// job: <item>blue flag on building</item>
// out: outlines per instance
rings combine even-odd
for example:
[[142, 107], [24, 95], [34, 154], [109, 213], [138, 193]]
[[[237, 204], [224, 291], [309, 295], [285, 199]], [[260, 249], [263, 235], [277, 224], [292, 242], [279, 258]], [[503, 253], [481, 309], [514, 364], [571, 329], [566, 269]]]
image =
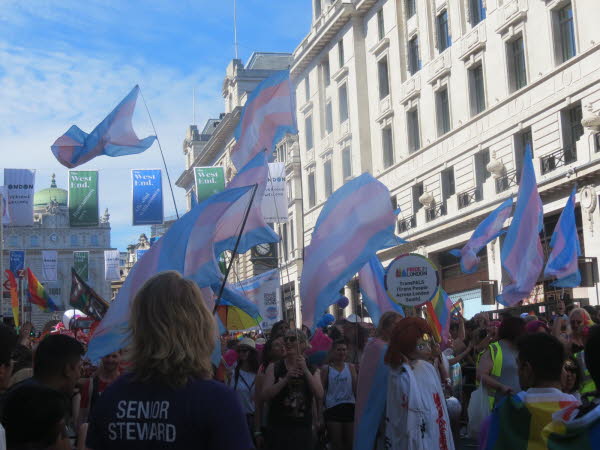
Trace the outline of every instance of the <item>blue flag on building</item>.
[[133, 204], [132, 209], [133, 225], [142, 225], [163, 224], [163, 197], [161, 169], [146, 169], [142, 170], [134, 169], [132, 172], [132, 200]]
[[149, 136], [140, 140], [133, 129], [132, 119], [140, 88], [136, 85], [131, 91], [117, 106], [91, 133], [87, 134], [74, 124], [66, 133], [57, 139], [51, 147], [53, 154], [61, 164], [68, 168], [74, 168], [89, 161], [97, 156], [104, 155], [115, 157], [135, 154], [143, 152], [151, 146], [157, 136]]
[[580, 245], [577, 230], [575, 216], [575, 202], [576, 188], [574, 187], [567, 203], [561, 214], [550, 241], [551, 252], [544, 273], [544, 277], [555, 277], [558, 279], [552, 283], [551, 286], [566, 288], [578, 287], [581, 283], [581, 275], [578, 266], [578, 258], [581, 254]]

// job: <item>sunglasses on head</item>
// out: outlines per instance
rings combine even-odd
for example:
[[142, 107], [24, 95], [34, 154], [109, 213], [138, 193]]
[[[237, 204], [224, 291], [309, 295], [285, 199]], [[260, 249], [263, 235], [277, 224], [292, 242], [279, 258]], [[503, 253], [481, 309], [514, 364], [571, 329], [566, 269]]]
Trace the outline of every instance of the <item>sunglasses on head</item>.
[[577, 368], [573, 365], [569, 364], [568, 365], [564, 365], [566, 366], [564, 367], [566, 371], [573, 372], [573, 373], [577, 372]]
[[296, 342], [298, 340], [297, 336], [285, 336], [284, 339], [285, 342]]

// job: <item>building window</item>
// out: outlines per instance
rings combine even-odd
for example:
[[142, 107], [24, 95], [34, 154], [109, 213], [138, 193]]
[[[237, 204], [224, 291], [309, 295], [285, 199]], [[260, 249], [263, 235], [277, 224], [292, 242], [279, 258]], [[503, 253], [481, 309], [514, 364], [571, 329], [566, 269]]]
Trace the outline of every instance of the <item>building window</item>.
[[584, 132], [582, 124], [581, 126], [582, 114], [582, 108], [580, 103], [565, 110], [561, 111], [561, 116], [563, 136], [563, 143], [565, 155], [565, 163], [568, 164], [576, 160], [576, 144]]
[[337, 48], [338, 46], [338, 58], [339, 66], [340, 68], [344, 66], [345, 61], [344, 50], [344, 46], [342, 38], [339, 42], [338, 40]]
[[339, 111], [340, 123], [347, 121], [349, 116], [348, 109], [348, 100], [347, 87], [346, 82], [338, 88], [339, 100]]
[[310, 99], [310, 84], [309, 75], [307, 75], [304, 81], [305, 96], [305, 100], [307, 103]]
[[18, 236], [12, 235], [9, 240], [9, 246], [13, 248], [15, 248], [19, 246], [19, 240]]
[[311, 208], [315, 206], [316, 202], [315, 179], [315, 173], [316, 172], [312, 171], [308, 173], [308, 204], [309, 208]]
[[388, 96], [390, 92], [389, 84], [388, 61], [386, 56], [378, 61], [378, 66], [379, 88], [379, 96], [380, 100]]
[[523, 37], [519, 35], [519, 37], [507, 43], [508, 78], [509, 78], [510, 92], [514, 92], [526, 86], [527, 82], [525, 58], [524, 45]]
[[382, 140], [383, 162], [384, 168], [387, 168], [394, 164], [394, 153], [393, 136], [391, 126], [388, 126], [382, 129]]
[[420, 140], [419, 120], [417, 107], [407, 112], [407, 128], [408, 138], [409, 152], [415, 152], [421, 147]]
[[412, 187], [412, 194], [413, 210], [413, 214], [417, 215], [417, 213], [423, 206], [418, 199], [423, 195], [424, 191], [424, 187], [422, 182], [417, 184]]
[[483, 186], [486, 181], [491, 175], [487, 170], [487, 166], [490, 161], [490, 154], [489, 149], [485, 149], [475, 154], [475, 179], [477, 188], [482, 192], [483, 190]]
[[332, 166], [331, 158], [324, 162], [323, 168], [324, 172], [324, 189], [326, 198], [328, 198], [333, 192]]
[[421, 66], [419, 55], [419, 51], [418, 36], [414, 36], [409, 42], [408, 47], [408, 68], [411, 75], [413, 75], [420, 70]]
[[322, 9], [321, 0], [314, 0], [314, 11], [315, 19], [319, 18], [322, 12]]
[[330, 100], [326, 102], [325, 113], [325, 130], [327, 135], [331, 134], [333, 130], [333, 123], [332, 104]]
[[533, 142], [531, 129], [528, 128], [515, 135], [515, 139], [514, 143], [515, 147], [515, 161], [516, 177], [517, 183], [519, 183], [525, 154], [527, 148], [529, 148], [531, 157], [533, 157]]
[[295, 239], [294, 224], [293, 219], [290, 219], [289, 224], [289, 238], [291, 252], [295, 250]]
[[449, 104], [448, 91], [447, 87], [438, 91], [437, 91], [435, 96], [436, 106], [436, 110], [437, 126], [438, 136], [442, 136], [451, 130], [450, 111]]
[[330, 65], [329, 60], [329, 56], [327, 56], [322, 63], [321, 67], [322, 69], [322, 74], [323, 80], [325, 87], [329, 86], [331, 81]]
[[481, 64], [468, 70], [469, 83], [470, 105], [472, 117], [484, 111], [486, 107], [485, 92], [484, 85], [483, 68]]
[[438, 48], [440, 53], [446, 49], [451, 46], [451, 38], [449, 33], [448, 22], [448, 14], [447, 10], [445, 10], [437, 16], [437, 24], [438, 44]]
[[377, 13], [377, 17], [378, 35], [378, 39], [381, 40], [384, 38], [385, 34], [385, 26], [383, 8], [381, 8]]
[[351, 147], [347, 145], [342, 151], [342, 167], [343, 177], [344, 181], [352, 177], [352, 166]]
[[91, 245], [94, 246], [99, 246], [99, 240], [97, 235], [92, 235], [91, 238]]
[[313, 129], [312, 116], [308, 116], [306, 117], [305, 118], [305, 133], [306, 145], [306, 149], [309, 150], [313, 148]]
[[454, 167], [449, 168], [445, 169], [441, 172], [442, 192], [442, 196], [443, 204], [446, 205], [447, 201], [450, 197], [456, 193], [455, 186]]
[[30, 236], [30, 243], [31, 247], [38, 247], [39, 245], [39, 236], [35, 235], [31, 235], [33, 236]]
[[71, 246], [78, 246], [79, 242], [78, 241], [78, 236], [73, 234], [70, 236], [70, 240]]
[[290, 203], [293, 199], [292, 182], [289, 180], [286, 181], [286, 186], [288, 203]]
[[407, 18], [409, 18], [413, 17], [416, 13], [416, 0], [406, 0], [406, 14]]
[[474, 26], [476, 25], [486, 18], [486, 9], [483, 4], [483, 0], [470, 0], [470, 5], [471, 25]]
[[280, 228], [281, 232], [281, 244], [283, 259], [284, 261], [288, 261], [289, 257], [288, 244], [288, 236], [287, 223], [283, 223]]
[[570, 59], [576, 55], [576, 51], [575, 34], [573, 18], [573, 12], [571, 2], [569, 4], [554, 12], [556, 24], [556, 28], [558, 32], [558, 37], [560, 41], [558, 44], [559, 52], [559, 62], [562, 63]]

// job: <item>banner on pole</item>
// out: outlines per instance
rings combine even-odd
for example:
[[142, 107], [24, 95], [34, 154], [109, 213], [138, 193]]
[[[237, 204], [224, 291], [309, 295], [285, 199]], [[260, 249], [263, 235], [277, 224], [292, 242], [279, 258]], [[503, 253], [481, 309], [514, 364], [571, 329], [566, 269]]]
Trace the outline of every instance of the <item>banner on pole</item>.
[[89, 281], [89, 251], [75, 251], [73, 254], [74, 258], [74, 262], [73, 267], [79, 277], [85, 281]]
[[132, 199], [133, 205], [132, 209], [133, 225], [143, 225], [162, 224], [164, 219], [163, 210], [163, 198], [161, 169], [134, 169], [132, 172]]
[[267, 181], [265, 190], [263, 195], [262, 204], [263, 217], [267, 223], [280, 223], [288, 221], [288, 205], [286, 189], [285, 168], [285, 163], [269, 163], [269, 177]]
[[136, 261], [139, 261], [149, 249], [137, 249], [136, 252]]
[[274, 324], [283, 318], [282, 314], [279, 269], [274, 269], [249, 279], [237, 284], [236, 287], [242, 291], [250, 301], [257, 305], [261, 316], [263, 320], [260, 325], [263, 330], [270, 330]]
[[118, 250], [104, 250], [105, 270], [105, 281], [116, 281], [121, 279], [120, 272], [120, 254]]
[[9, 258], [9, 267], [11, 272], [17, 277], [23, 277], [23, 273], [25, 264], [25, 251], [10, 251]]
[[5, 225], [10, 223], [10, 217], [8, 207], [8, 191], [6, 187], [4, 186], [0, 186], [0, 194], [2, 197], [2, 201], [0, 205], [0, 215], [2, 218], [2, 224], [6, 224]]
[[68, 203], [70, 227], [77, 227], [98, 226], [99, 222], [98, 193], [98, 171], [69, 171]]
[[215, 166], [211, 167], [195, 167], [194, 170], [196, 189], [197, 202], [200, 203], [216, 193], [222, 192], [225, 188], [225, 183], [224, 168], [219, 166]]
[[42, 279], [45, 281], [57, 281], [58, 251], [42, 251]]
[[27, 169], [4, 169], [4, 183], [8, 200], [8, 214], [11, 219], [11, 224], [17, 226], [29, 226], [33, 225], [33, 206], [35, 175], [35, 171]]

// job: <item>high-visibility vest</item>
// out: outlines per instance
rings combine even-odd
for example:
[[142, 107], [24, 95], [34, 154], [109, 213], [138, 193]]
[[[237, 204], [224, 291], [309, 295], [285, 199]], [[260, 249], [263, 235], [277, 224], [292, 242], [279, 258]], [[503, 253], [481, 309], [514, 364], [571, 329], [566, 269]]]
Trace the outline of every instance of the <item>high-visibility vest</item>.
[[[490, 375], [494, 376], [498, 378], [500, 377], [502, 371], [503, 359], [502, 348], [498, 342], [494, 342], [489, 345], [490, 354], [492, 361], [493, 366]], [[494, 408], [496, 390], [488, 387], [488, 396], [490, 408]]]
[[583, 378], [581, 387], [580, 392], [582, 395], [591, 393], [596, 391], [596, 386], [594, 382], [591, 377], [591, 375], [585, 364], [584, 353], [584, 349], [583, 351], [578, 352], [573, 355], [583, 369]]

